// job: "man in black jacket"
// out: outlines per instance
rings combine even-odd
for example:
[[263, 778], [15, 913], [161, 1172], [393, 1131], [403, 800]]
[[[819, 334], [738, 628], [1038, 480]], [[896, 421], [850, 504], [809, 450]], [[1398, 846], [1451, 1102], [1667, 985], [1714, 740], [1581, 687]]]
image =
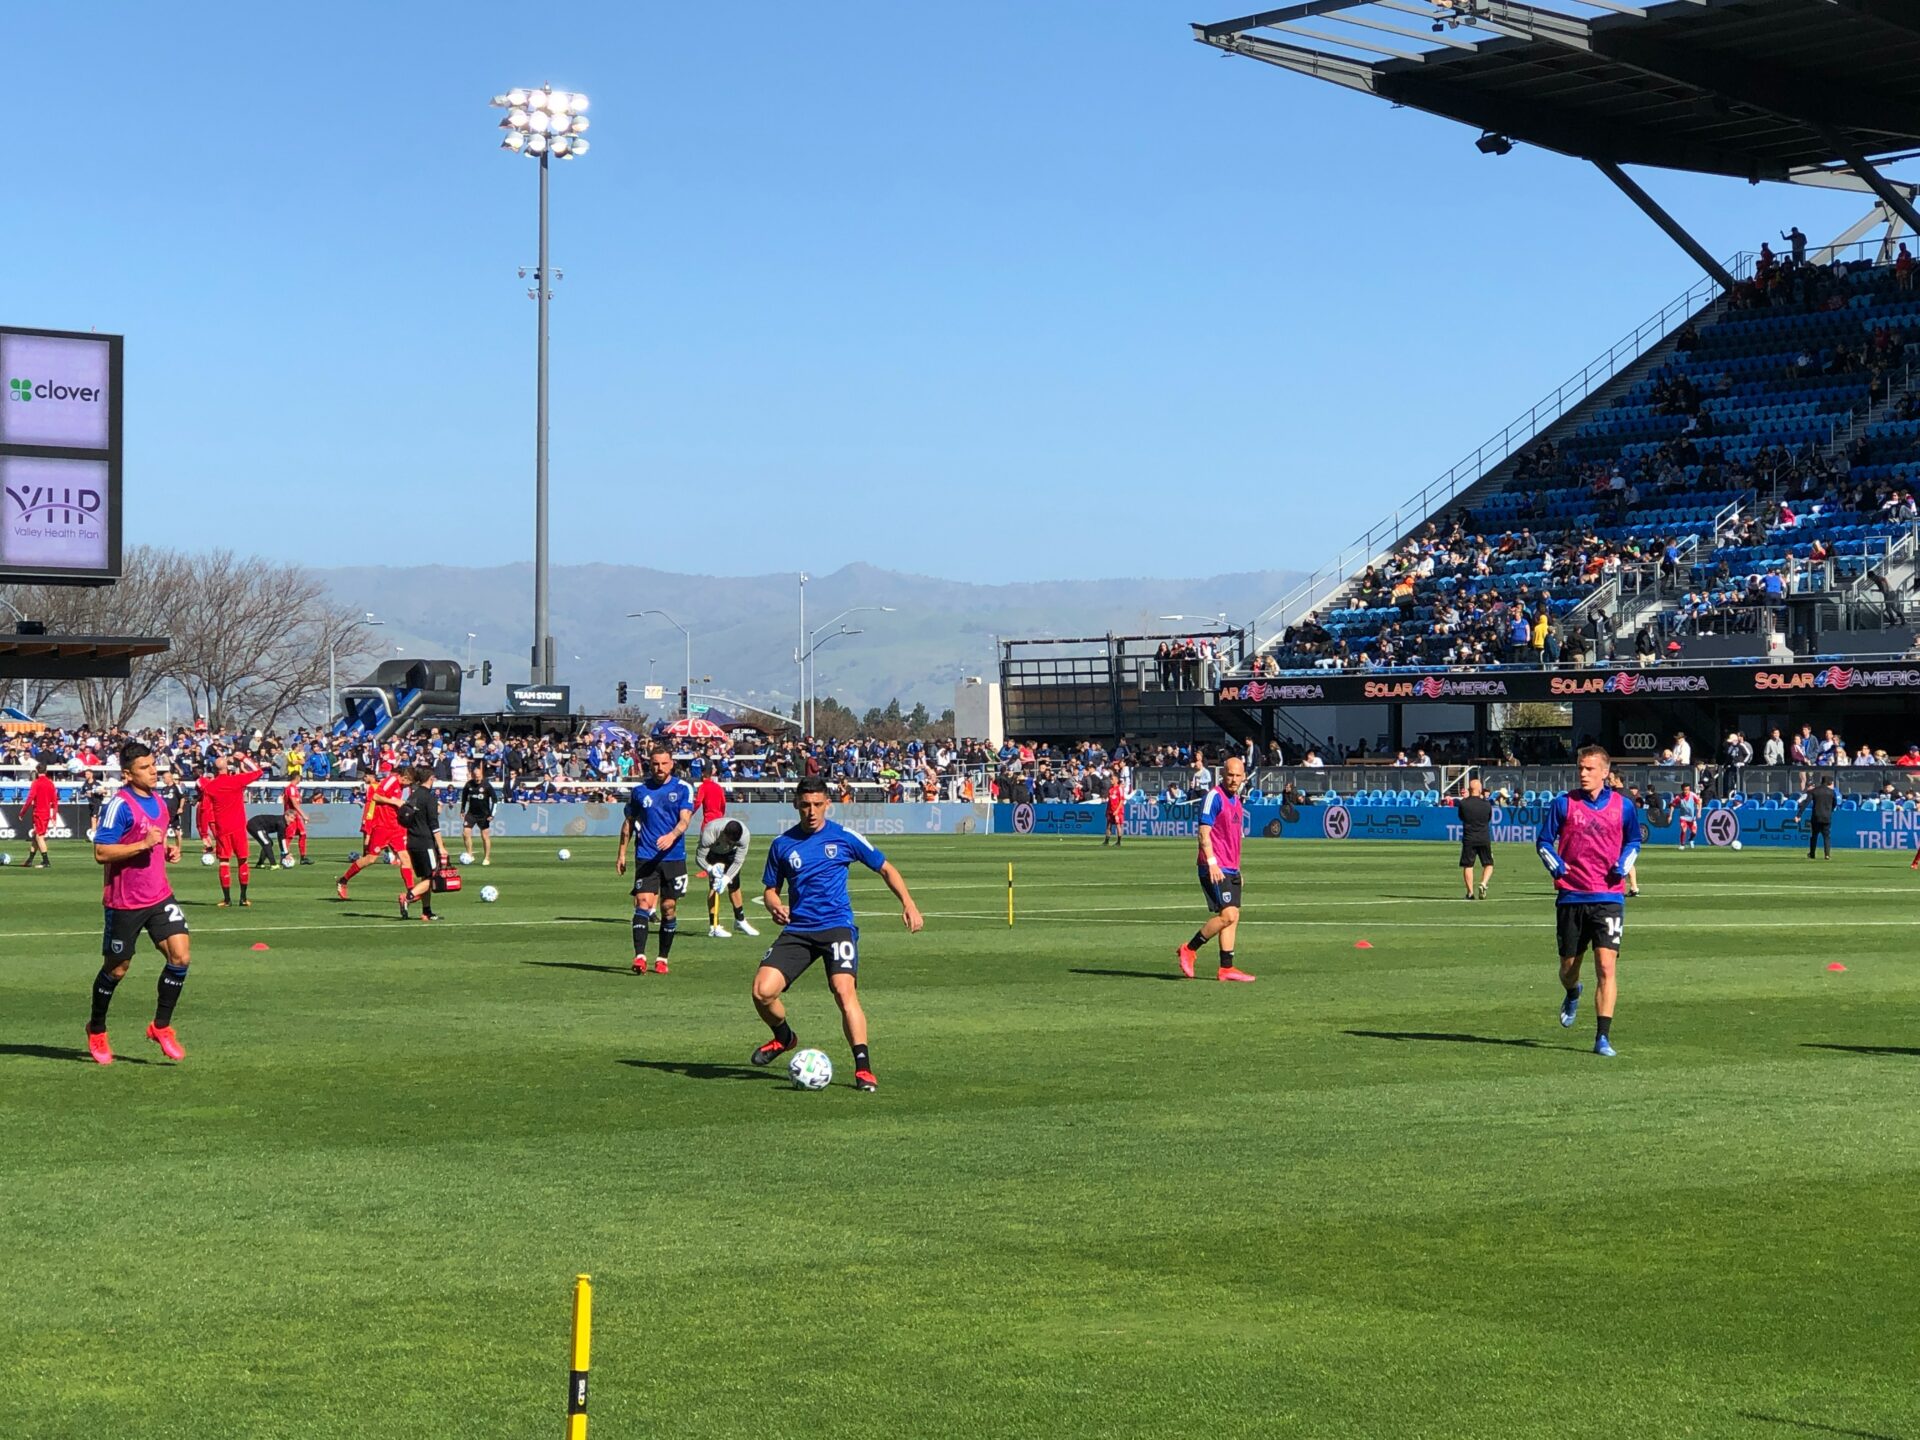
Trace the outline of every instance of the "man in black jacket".
[[1810, 860], [1816, 858], [1816, 847], [1824, 843], [1824, 858], [1831, 859], [1831, 826], [1838, 799], [1831, 775], [1821, 775], [1813, 787], [1803, 795], [1800, 805], [1801, 812], [1809, 814], [1809, 845], [1807, 856]]
[[[1460, 861], [1467, 900], [1485, 899], [1494, 867], [1491, 845], [1492, 803], [1485, 795], [1482, 782], [1478, 777], [1468, 780], [1467, 793], [1456, 803], [1456, 812], [1461, 825], [1461, 842]], [[1483, 868], [1476, 887], [1474, 868], [1476, 859]]]

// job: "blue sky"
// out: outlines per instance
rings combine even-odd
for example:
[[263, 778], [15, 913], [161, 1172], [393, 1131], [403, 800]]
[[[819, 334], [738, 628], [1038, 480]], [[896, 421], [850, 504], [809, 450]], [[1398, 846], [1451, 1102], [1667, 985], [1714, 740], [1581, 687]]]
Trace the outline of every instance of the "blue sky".
[[[1482, 157], [1470, 131], [1195, 45], [1186, 25], [1237, 11], [1121, 1], [934, 6], [831, 2], [802, 7], [573, 4], [544, 13], [494, 4], [263, 6], [39, 5], [12, 17], [6, 43], [38, 138], [16, 144], [0, 218], [0, 322], [127, 333], [128, 539], [189, 546], [218, 542], [307, 562], [419, 562], [424, 546], [412, 517], [446, 515], [434, 558], [490, 564], [531, 550], [534, 308], [515, 269], [535, 257], [535, 163], [497, 150], [491, 94], [543, 81], [592, 96], [592, 155], [554, 171], [554, 559], [628, 562], [727, 575], [853, 562], [981, 581], [1311, 568], [1695, 281], [1689, 261], [1589, 166], [1541, 151]], [[1721, 255], [1798, 223], [1822, 242], [1866, 209], [1856, 196], [1645, 173], [1640, 179]]]

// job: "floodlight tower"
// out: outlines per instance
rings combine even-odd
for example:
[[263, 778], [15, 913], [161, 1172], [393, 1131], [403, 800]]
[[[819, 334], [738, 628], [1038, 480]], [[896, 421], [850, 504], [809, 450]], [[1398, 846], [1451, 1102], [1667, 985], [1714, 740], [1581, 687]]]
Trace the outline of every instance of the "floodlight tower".
[[536, 526], [534, 635], [530, 679], [533, 684], [550, 685], [555, 681], [554, 647], [549, 631], [548, 306], [551, 296], [549, 261], [549, 160], [556, 157], [567, 161], [585, 155], [590, 147], [586, 139], [588, 96], [544, 86], [538, 89], [515, 89], [492, 98], [491, 105], [508, 111], [500, 123], [503, 150], [535, 157], [539, 163], [538, 213], [539, 219], [538, 260], [534, 275], [538, 316], [536, 418]]

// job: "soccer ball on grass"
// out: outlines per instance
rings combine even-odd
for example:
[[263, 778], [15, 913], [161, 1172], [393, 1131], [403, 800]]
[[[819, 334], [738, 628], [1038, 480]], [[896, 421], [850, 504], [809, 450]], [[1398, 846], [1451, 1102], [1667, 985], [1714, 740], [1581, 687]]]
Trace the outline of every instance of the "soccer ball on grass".
[[200, 863], [206, 867], [211, 867], [217, 864], [215, 856], [209, 851], [202, 852]]
[[833, 1073], [832, 1060], [823, 1052], [816, 1049], [802, 1049], [791, 1058], [788, 1066], [789, 1074], [795, 1086], [802, 1089], [816, 1091], [825, 1089], [830, 1085]]
[[463, 866], [471, 865], [474, 861], [473, 853], [464, 851], [458, 856], [458, 863]]
[[1742, 850], [1742, 842], [1737, 839], [1730, 842], [1730, 848], [1735, 851]]
[[498, 899], [499, 895], [498, 889], [490, 884], [481, 888], [480, 895], [481, 900], [486, 903], [493, 903]]
[[557, 858], [561, 861], [568, 861], [571, 857], [570, 850], [562, 847], [557, 853]]
[[294, 856], [290, 854], [282, 857], [280, 863], [283, 868], [290, 869], [295, 868], [298, 862]]

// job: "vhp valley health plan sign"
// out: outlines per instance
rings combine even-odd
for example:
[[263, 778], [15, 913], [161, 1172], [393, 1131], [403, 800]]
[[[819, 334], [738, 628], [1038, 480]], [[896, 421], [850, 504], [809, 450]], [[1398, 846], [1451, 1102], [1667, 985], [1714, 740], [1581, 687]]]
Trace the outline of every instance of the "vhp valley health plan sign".
[[122, 451], [122, 336], [0, 328], [0, 579], [95, 583], [117, 579], [121, 569], [120, 490]]

